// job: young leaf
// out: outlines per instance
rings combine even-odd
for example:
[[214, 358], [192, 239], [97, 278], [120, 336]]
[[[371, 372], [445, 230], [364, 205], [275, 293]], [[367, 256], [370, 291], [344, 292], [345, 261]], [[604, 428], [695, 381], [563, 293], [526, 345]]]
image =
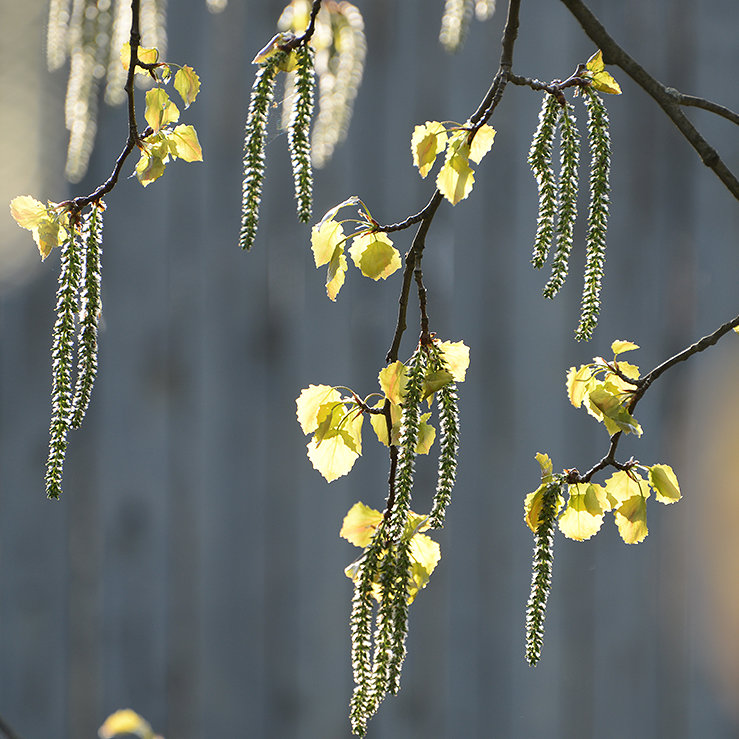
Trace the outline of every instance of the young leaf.
[[401, 267], [400, 254], [391, 241], [384, 233], [378, 232], [360, 234], [353, 239], [349, 251], [353, 261], [364, 275], [374, 280], [385, 279], [391, 275]]
[[319, 442], [314, 438], [310, 440], [307, 446], [308, 450], [308, 457], [315, 469], [329, 482], [347, 474], [353, 466], [359, 454], [350, 447], [344, 435], [338, 434], [330, 438], [325, 438]]
[[638, 495], [648, 499], [650, 494], [647, 486], [643, 478], [633, 470], [629, 471], [620, 470], [613, 474], [605, 483], [605, 492], [611, 506], [615, 508], [622, 503], [631, 498]]
[[440, 560], [441, 554], [439, 544], [426, 535], [418, 533], [410, 539], [409, 552], [411, 564], [407, 589], [408, 604], [412, 603], [420, 589], [426, 586], [432, 573]]
[[583, 365], [578, 368], [572, 367], [568, 371], [566, 383], [568, 396], [572, 405], [577, 408], [581, 407], [590, 390], [594, 387], [594, 381], [592, 373], [592, 367], [589, 365]]
[[385, 395], [393, 404], [400, 405], [403, 401], [406, 392], [407, 380], [407, 368], [401, 361], [396, 361], [381, 370], [378, 376], [379, 383], [382, 390]]
[[170, 148], [169, 143], [163, 133], [159, 133], [147, 138], [140, 153], [140, 158], [135, 168], [135, 174], [144, 188], [157, 179], [162, 176], [170, 157]]
[[115, 712], [108, 717], [98, 731], [98, 736], [102, 739], [113, 739], [116, 737], [126, 735], [134, 735], [143, 739], [155, 739], [152, 728], [148, 722], [139, 715], [130, 709], [123, 709]]
[[176, 72], [174, 80], [174, 87], [180, 95], [184, 103], [186, 109], [195, 101], [200, 89], [200, 79], [195, 70], [186, 64]]
[[431, 412], [420, 415], [420, 419], [416, 452], [418, 454], [428, 454], [434, 442], [436, 434], [435, 428], [429, 424], [427, 422], [431, 415]]
[[445, 162], [436, 179], [436, 184], [440, 192], [453, 206], [468, 196], [472, 189], [474, 182], [474, 174], [469, 164], [470, 147], [466, 143], [453, 150], [451, 144], [447, 150], [447, 156]]
[[170, 152], [175, 156], [182, 159], [187, 162], [203, 161], [202, 151], [196, 131], [192, 125], [186, 125], [182, 124], [177, 126], [170, 132], [165, 132], [165, 136], [170, 144]]
[[320, 222], [313, 227], [311, 233], [311, 244], [316, 267], [319, 267], [330, 262], [339, 244], [344, 241], [344, 234], [343, 227], [340, 223], [330, 218]]
[[47, 207], [31, 196], [18, 196], [11, 201], [10, 205], [11, 215], [22, 228], [30, 231], [38, 248], [43, 262], [55, 246], [58, 246], [66, 240], [68, 235], [69, 221], [68, 213], [64, 210], [58, 211], [53, 203], [49, 203]]
[[[159, 53], [156, 48], [147, 48], [139, 46], [137, 52], [138, 61], [147, 64], [153, 64], [158, 62]], [[130, 65], [131, 53], [130, 42], [125, 42], [122, 46], [120, 54], [120, 59], [124, 69], [128, 70]], [[149, 76], [149, 71], [141, 68], [137, 66], [135, 70], [135, 74]]]
[[485, 124], [478, 129], [472, 141], [470, 148], [469, 159], [478, 164], [493, 145], [496, 132], [491, 126]]
[[[385, 415], [375, 414], [370, 414], [370, 422], [380, 443], [386, 446], [389, 446], [387, 430], [387, 423]], [[392, 444], [397, 445], [399, 441], [400, 423], [402, 415], [402, 409], [400, 405], [391, 402], [390, 410], [392, 425]], [[374, 407], [379, 409], [383, 408], [385, 401], [381, 400], [376, 403]]]
[[635, 495], [622, 502], [614, 511], [614, 518], [620, 534], [624, 542], [628, 544], [638, 543], [644, 540], [648, 533], [646, 510], [646, 497], [639, 495]]
[[665, 504], [670, 504], [678, 501], [681, 497], [679, 486], [675, 473], [670, 466], [661, 464], [650, 466], [648, 475], [650, 484], [655, 492], [656, 500]]
[[541, 469], [542, 483], [549, 483], [552, 478], [553, 464], [548, 454], [544, 453], [536, 453], [535, 458], [539, 464]]
[[602, 413], [606, 427], [611, 435], [619, 431], [626, 433], [635, 433], [638, 437], [643, 433], [640, 425], [623, 406], [618, 396], [609, 391], [608, 384], [598, 383], [594, 389], [590, 391], [588, 398], [593, 407]]
[[315, 432], [319, 425], [318, 414], [321, 406], [327, 403], [339, 403], [341, 400], [341, 394], [331, 386], [323, 385], [309, 385], [309, 387], [302, 390], [300, 395], [296, 401], [297, 410], [296, 415], [303, 431], [306, 434]]
[[165, 126], [169, 123], [176, 122], [179, 118], [179, 110], [162, 88], [154, 88], [146, 92], [146, 106], [144, 116], [147, 122], [152, 128], [156, 134]]
[[610, 94], [621, 94], [620, 87], [614, 78], [607, 72], [606, 72], [601, 50], [598, 50], [588, 61], [586, 65], [586, 70], [582, 76], [592, 79], [592, 87], [598, 91]]
[[383, 518], [383, 514], [379, 511], [375, 510], [364, 504], [361, 501], [354, 504], [343, 519], [342, 527], [339, 534], [348, 541], [358, 547], [365, 548], [370, 544], [376, 530]]
[[[452, 374], [444, 369], [427, 372], [424, 378], [422, 394], [422, 400], [430, 397], [440, 389], [455, 381]], [[433, 402], [429, 399], [429, 405]]]
[[601, 528], [604, 512], [610, 509], [604, 490], [601, 486], [592, 484], [576, 484], [569, 487], [569, 500], [566, 508], [559, 520], [559, 528], [566, 537], [578, 541], [587, 540], [597, 533]]
[[470, 349], [465, 345], [463, 341], [453, 342], [445, 341], [438, 344], [440, 350], [446, 367], [453, 377], [455, 382], [463, 382], [465, 379], [470, 360]]
[[421, 177], [425, 178], [433, 166], [437, 156], [447, 147], [447, 134], [443, 125], [437, 121], [428, 121], [423, 125], [417, 125], [414, 129], [411, 142], [411, 148], [414, 164], [419, 170]]
[[618, 354], [634, 350], [639, 349], [639, 345], [627, 340], [616, 340], [611, 343], [611, 348], [614, 354], [614, 357], [618, 356]]
[[343, 252], [343, 246], [337, 246], [331, 258], [327, 272], [326, 287], [328, 297], [334, 302], [345, 280], [345, 276], [347, 269], [347, 260]]
[[[535, 534], [541, 524], [542, 507], [546, 499], [545, 494], [551, 489], [552, 480], [542, 484], [534, 492], [527, 494], [524, 503], [524, 521]], [[558, 494], [556, 500], [553, 504], [555, 518], [564, 504], [564, 498]]]

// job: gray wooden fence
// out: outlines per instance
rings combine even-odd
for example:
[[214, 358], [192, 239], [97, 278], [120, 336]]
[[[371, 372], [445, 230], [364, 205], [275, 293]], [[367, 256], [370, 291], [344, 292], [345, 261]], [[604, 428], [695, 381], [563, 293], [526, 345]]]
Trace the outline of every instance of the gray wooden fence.
[[[209, 16], [201, 0], [170, 4], [170, 59], [192, 64], [203, 77], [203, 93], [188, 113], [200, 133], [206, 164], [176, 165], [148, 189], [124, 180], [107, 200], [100, 375], [85, 427], [71, 436], [63, 499], [48, 503], [42, 493], [49, 407], [49, 348], [57, 258], [0, 292], [0, 712], [25, 739], [89, 739], [109, 712], [130, 705], [169, 739], [236, 737], [321, 739], [348, 736], [350, 583], [341, 571], [357, 552], [337, 536], [343, 515], [356, 500], [381, 507], [387, 477], [385, 453], [369, 443], [351, 475], [327, 486], [306, 459], [293, 399], [310, 383], [345, 384], [371, 393], [391, 337], [399, 282], [372, 284], [351, 272], [336, 305], [325, 299], [323, 271], [313, 269], [306, 228], [295, 222], [285, 136], [271, 128], [262, 225], [252, 254], [237, 249], [241, 138], [256, 51], [271, 35], [282, 4], [232, 1], [223, 15]], [[735, 527], [738, 511], [736, 473], [739, 352], [735, 338], [667, 375], [639, 406], [645, 437], [623, 444], [623, 454], [675, 466], [685, 499], [669, 509], [650, 502], [650, 536], [640, 546], [623, 546], [610, 522], [593, 541], [578, 544], [558, 537], [543, 659], [535, 670], [523, 661], [523, 630], [532, 538], [522, 521], [522, 497], [537, 485], [536, 451], [549, 451], [557, 467], [588, 467], [606, 451], [605, 432], [565, 399], [564, 372], [626, 337], [642, 345], [637, 361], [646, 370], [737, 313], [737, 206], [646, 94], [616, 70], [624, 95], [608, 99], [613, 145], [613, 207], [601, 326], [589, 346], [574, 343], [583, 249], [576, 248], [569, 285], [553, 303], [539, 297], [545, 277], [529, 267], [537, 191], [524, 162], [541, 98], [526, 89], [510, 88], [495, 115], [496, 145], [478, 169], [473, 196], [453, 209], [443, 204], [430, 234], [424, 265], [433, 330], [472, 347], [472, 363], [461, 393], [462, 448], [456, 496], [441, 534], [442, 561], [413, 607], [402, 691], [382, 706], [369, 737], [721, 739], [739, 735], [739, 576]], [[351, 193], [361, 195], [381, 222], [397, 221], [424, 205], [431, 192], [410, 165], [409, 140], [413, 125], [428, 119], [463, 120], [475, 109], [497, 64], [503, 9], [485, 24], [474, 24], [463, 52], [450, 58], [437, 45], [442, 0], [361, 1], [370, 54], [348, 141], [316, 179], [316, 217]], [[592, 1], [614, 37], [664, 83], [737, 107], [737, 7], [734, 0]], [[3, 42], [29, 62], [2, 70], [2, 107], [10, 109], [34, 90], [26, 130], [3, 130], [4, 184], [11, 197], [27, 187], [25, 155], [35, 163], [40, 196], [60, 200], [61, 76], [39, 73], [44, 3], [34, 0], [22, 26], [7, 3]], [[524, 1], [514, 71], [541, 78], [563, 77], [595, 50], [559, 2]], [[122, 110], [104, 109], [89, 175], [74, 193], [86, 192], [105, 177], [124, 137]], [[737, 135], [728, 122], [696, 110], [691, 115], [735, 170], [739, 167]], [[9, 252], [34, 249], [28, 236], [6, 222], [2, 231]], [[432, 464], [420, 465], [416, 511], [429, 506]], [[411, 330], [401, 353], [409, 355], [415, 332]], [[407, 250], [410, 235], [398, 234], [398, 247]]]

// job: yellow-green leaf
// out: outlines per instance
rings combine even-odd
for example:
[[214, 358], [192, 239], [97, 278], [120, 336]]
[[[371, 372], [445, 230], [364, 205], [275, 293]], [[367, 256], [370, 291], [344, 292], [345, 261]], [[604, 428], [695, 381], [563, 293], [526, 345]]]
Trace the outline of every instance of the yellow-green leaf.
[[614, 511], [614, 518], [620, 534], [624, 542], [628, 544], [638, 543], [644, 540], [648, 533], [646, 510], [646, 498], [640, 495], [634, 495], [623, 502]]
[[656, 500], [665, 504], [670, 504], [678, 501], [681, 497], [678, 481], [674, 472], [670, 466], [662, 464], [659, 464], [649, 467], [649, 481], [655, 492]]
[[316, 267], [319, 267], [330, 262], [334, 257], [337, 247], [344, 241], [344, 233], [342, 225], [340, 223], [329, 218], [313, 226], [311, 233], [311, 244]]
[[382, 390], [386, 397], [394, 404], [401, 404], [406, 394], [407, 380], [407, 368], [401, 361], [396, 361], [381, 370], [378, 376], [379, 383]]
[[174, 80], [174, 87], [180, 95], [187, 109], [196, 98], [200, 89], [200, 79], [195, 70], [186, 64], [176, 72]]
[[135, 169], [136, 174], [141, 184], [145, 187], [149, 184], [157, 179], [163, 174], [170, 157], [170, 152], [169, 143], [162, 134], [158, 134], [147, 139], [144, 143], [139, 160]]
[[171, 145], [170, 150], [173, 155], [188, 162], [203, 161], [202, 151], [195, 128], [191, 125], [186, 125], [182, 124], [175, 127], [171, 132], [167, 132], [166, 136]]
[[578, 541], [587, 540], [597, 533], [601, 527], [604, 512], [610, 509], [604, 490], [600, 485], [589, 484], [577, 484], [569, 487], [569, 498], [567, 506], [559, 521], [559, 528], [566, 537]]
[[158, 133], [167, 123], [176, 122], [179, 118], [179, 110], [162, 88], [154, 88], [146, 92], [146, 106], [144, 116], [147, 122], [152, 128], [154, 133]]
[[420, 416], [420, 421], [416, 448], [415, 450], [417, 454], [428, 454], [434, 442], [436, 432], [434, 427], [427, 423], [432, 413], [427, 413]]
[[420, 589], [424, 588], [428, 582], [431, 575], [440, 560], [440, 545], [425, 534], [418, 533], [411, 538], [409, 552], [411, 561], [410, 576], [408, 586], [408, 603], [412, 603]]
[[382, 232], [373, 232], [359, 235], [352, 240], [352, 245], [349, 250], [352, 260], [364, 275], [374, 280], [385, 279], [391, 275], [401, 267], [400, 253], [393, 245], [391, 240]]
[[312, 438], [307, 446], [309, 459], [316, 470], [329, 482], [347, 474], [353, 466], [359, 454], [348, 445], [345, 438], [341, 433], [319, 442]]
[[578, 408], [581, 406], [588, 392], [593, 387], [592, 376], [592, 369], [590, 365], [583, 365], [578, 368], [572, 367], [568, 371], [566, 383], [568, 396], [572, 405]]
[[[588, 397], [591, 404], [603, 414], [606, 427], [611, 435], [619, 430], [625, 433], [634, 433], [640, 437], [642, 433], [641, 426], [631, 415], [622, 404], [618, 396], [609, 391], [607, 384], [598, 383], [589, 393]], [[607, 423], [608, 419], [612, 423]]]
[[616, 356], [621, 353], [639, 349], [639, 345], [627, 340], [616, 340], [610, 344], [615, 357]]
[[446, 368], [449, 371], [456, 382], [463, 382], [465, 379], [470, 360], [470, 349], [461, 341], [455, 342], [445, 341], [437, 344], [438, 348], [441, 350]]
[[296, 401], [297, 410], [296, 415], [303, 431], [306, 434], [315, 432], [319, 425], [318, 415], [321, 406], [327, 403], [337, 403], [341, 401], [341, 396], [339, 392], [331, 386], [325, 385], [311, 385], [307, 388], [302, 390], [300, 395]]
[[411, 147], [414, 165], [418, 168], [421, 177], [425, 178], [432, 167], [439, 153], [443, 152], [447, 143], [447, 136], [445, 128], [439, 121], [428, 121], [423, 125], [417, 125], [414, 129], [411, 142]]
[[43, 203], [28, 195], [15, 197], [10, 203], [10, 208], [11, 214], [19, 226], [30, 231], [37, 227], [41, 220], [48, 217], [47, 208]]
[[122, 709], [110, 715], [105, 721], [98, 731], [98, 736], [102, 739], [112, 739], [119, 736], [132, 734], [145, 739], [153, 739], [153, 731], [149, 723], [139, 715], [130, 709]]
[[469, 159], [479, 164], [481, 160], [491, 148], [493, 144], [496, 132], [491, 126], [485, 124], [477, 131], [472, 141], [470, 148]]
[[382, 513], [369, 507], [360, 501], [355, 504], [348, 512], [344, 518], [340, 532], [340, 536], [356, 546], [362, 548], [369, 546], [376, 530], [383, 517]]
[[586, 65], [586, 71], [582, 75], [591, 79], [593, 88], [601, 92], [612, 94], [621, 94], [620, 87], [614, 78], [607, 72], [606, 72], [601, 50], [598, 50], [588, 61]]
[[347, 269], [347, 260], [343, 252], [343, 246], [339, 245], [335, 249], [328, 266], [326, 284], [327, 296], [334, 302], [345, 280], [345, 276]]
[[[454, 378], [452, 374], [446, 370], [437, 370], [426, 374], [424, 378], [422, 392], [422, 400], [432, 395], [438, 390], [454, 381]], [[429, 405], [432, 403], [429, 400]]]
[[542, 483], [546, 483], [552, 480], [553, 464], [548, 454], [544, 453], [537, 453], [535, 457], [541, 469]]
[[469, 145], [462, 147], [462, 152], [453, 156], [448, 156], [436, 179], [436, 184], [440, 192], [453, 206], [467, 197], [471, 191], [474, 183], [474, 174], [468, 162], [469, 154]]
[[[386, 416], [379, 414], [370, 414], [370, 422], [380, 443], [386, 446], [389, 446], [388, 440]], [[402, 408], [396, 404], [392, 403], [390, 408], [392, 425], [392, 444], [397, 445], [399, 441], [400, 422], [402, 417]], [[373, 407], [381, 410], [383, 408], [385, 401], [380, 399]]]
[[59, 245], [68, 237], [69, 229], [69, 218], [67, 210], [58, 210], [55, 203], [49, 202], [47, 206], [30, 196], [18, 196], [11, 201], [10, 206], [11, 215], [22, 228], [30, 231], [38, 248], [43, 262], [54, 247]]
[[[547, 484], [542, 484], [533, 492], [527, 495], [524, 502], [524, 519], [526, 523], [533, 532], [536, 532], [541, 522], [540, 516], [543, 505], [543, 497], [549, 485]], [[558, 494], [556, 504], [556, 515], [564, 504], [564, 500], [562, 496]]]
[[627, 471], [620, 470], [615, 473], [605, 481], [605, 491], [611, 506], [615, 508], [625, 501], [635, 496], [640, 495], [646, 499], [650, 494], [649, 489], [645, 481], [635, 470]]
[[[156, 48], [147, 48], [139, 46], [137, 52], [138, 61], [147, 64], [152, 64], [157, 63], [160, 54]], [[128, 70], [130, 65], [131, 53], [130, 42], [125, 42], [121, 48], [120, 59], [124, 69]], [[137, 66], [135, 70], [135, 74], [150, 76], [148, 71]]]

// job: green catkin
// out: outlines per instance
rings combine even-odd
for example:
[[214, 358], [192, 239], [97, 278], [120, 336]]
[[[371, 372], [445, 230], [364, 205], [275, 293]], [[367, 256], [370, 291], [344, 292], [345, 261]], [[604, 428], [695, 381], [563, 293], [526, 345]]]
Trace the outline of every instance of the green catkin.
[[535, 542], [532, 567], [531, 590], [526, 612], [526, 643], [525, 654], [527, 662], [534, 667], [540, 659], [543, 641], [546, 606], [551, 586], [553, 558], [554, 529], [560, 502], [561, 482], [557, 480], [548, 485], [543, 495], [538, 527], [534, 535]]
[[551, 165], [553, 140], [556, 132], [559, 113], [559, 103], [553, 95], [545, 95], [539, 115], [539, 123], [534, 135], [528, 157], [528, 161], [537, 182], [539, 199], [536, 236], [535, 236], [532, 263], [535, 268], [540, 269], [546, 261], [553, 238], [557, 203], [557, 190], [554, 172]]
[[104, 206], [95, 204], [89, 213], [83, 217], [83, 240], [85, 248], [84, 275], [80, 297], [79, 339], [78, 350], [77, 377], [73, 397], [70, 423], [72, 428], [80, 427], [89, 404], [98, 366], [97, 360], [98, 348], [98, 324], [101, 311], [101, 265], [103, 212]]
[[388, 692], [394, 695], [398, 693], [400, 686], [400, 678], [402, 667], [406, 654], [406, 639], [408, 631], [408, 589], [409, 573], [411, 565], [410, 552], [410, 541], [404, 538], [396, 544], [393, 587], [390, 594], [392, 614], [390, 640], [392, 657], [388, 666]]
[[255, 241], [258, 224], [258, 212], [264, 179], [265, 161], [264, 150], [269, 109], [273, 98], [276, 75], [286, 56], [284, 52], [279, 52], [266, 60], [259, 68], [253, 85], [245, 130], [245, 138], [243, 150], [243, 173], [241, 223], [239, 242], [242, 249], [249, 250]]
[[560, 128], [561, 136], [560, 159], [560, 171], [558, 184], [557, 207], [556, 244], [552, 262], [552, 271], [550, 277], [542, 292], [546, 298], [553, 298], [565, 282], [569, 266], [569, 259], [573, 243], [573, 234], [577, 211], [579, 150], [579, 135], [576, 122], [571, 106], [565, 104], [560, 110]]
[[288, 147], [290, 152], [298, 217], [301, 222], [309, 222], [312, 210], [312, 191], [313, 181], [309, 132], [313, 110], [314, 87], [313, 52], [309, 46], [303, 45], [296, 50], [297, 62], [295, 81], [296, 94], [287, 131]]
[[[437, 390], [436, 395], [439, 418], [440, 446], [436, 490], [429, 519], [429, 525], [433, 528], [439, 528], [443, 526], [446, 509], [451, 499], [451, 494], [456, 478], [457, 459], [459, 443], [459, 426], [458, 403], [456, 383], [452, 382]], [[430, 362], [432, 370], [447, 369], [440, 352], [436, 350]]]
[[63, 468], [67, 445], [67, 434], [70, 426], [72, 403], [72, 388], [71, 381], [75, 336], [75, 316], [77, 312], [80, 275], [80, 257], [74, 235], [74, 224], [70, 224], [69, 238], [60, 245], [60, 270], [56, 309], [57, 316], [52, 335], [52, 412], [50, 426], [50, 440], [45, 479], [46, 494], [48, 498], [58, 499], [62, 492]]
[[610, 187], [609, 178], [611, 153], [607, 111], [599, 95], [593, 89], [585, 88], [583, 96], [588, 113], [588, 129], [591, 157], [590, 190], [590, 202], [586, 238], [586, 259], [580, 321], [575, 333], [578, 340], [589, 340], [597, 323], [600, 306], [599, 297], [604, 270]]

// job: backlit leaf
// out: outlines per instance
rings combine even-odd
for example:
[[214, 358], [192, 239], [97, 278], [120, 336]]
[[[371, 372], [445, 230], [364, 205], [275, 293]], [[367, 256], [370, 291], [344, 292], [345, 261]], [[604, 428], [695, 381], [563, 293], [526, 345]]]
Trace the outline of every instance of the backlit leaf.
[[478, 164], [485, 155], [491, 148], [493, 144], [496, 132], [491, 126], [485, 124], [477, 131], [472, 141], [470, 148], [469, 159]]
[[257, 53], [252, 61], [253, 64], [263, 64], [270, 58], [276, 54], [281, 53], [281, 46], [283, 46], [294, 37], [294, 34], [287, 32], [281, 32], [274, 35], [266, 45]]
[[423, 125], [417, 125], [414, 130], [411, 142], [411, 147], [414, 165], [418, 168], [421, 177], [425, 178], [432, 167], [438, 154], [445, 150], [447, 142], [447, 135], [444, 126], [436, 121], [428, 121]]
[[[384, 415], [376, 414], [370, 414], [370, 421], [379, 441], [384, 445], [388, 446], [387, 422]], [[392, 403], [390, 408], [392, 425], [392, 444], [397, 445], [399, 441], [400, 422], [402, 417], [402, 409], [399, 405]], [[385, 401], [381, 400], [375, 404], [374, 408], [383, 408]]]
[[601, 50], [598, 50], [588, 61], [586, 65], [586, 71], [583, 73], [583, 77], [587, 77], [591, 79], [593, 88], [601, 92], [612, 94], [621, 94], [620, 87], [614, 78], [607, 72], [606, 72]]
[[401, 267], [400, 253], [393, 245], [391, 240], [382, 232], [373, 232], [359, 235], [352, 240], [352, 245], [349, 250], [352, 260], [364, 275], [374, 280], [385, 279], [391, 275]]
[[330, 262], [334, 257], [337, 247], [341, 244], [344, 239], [344, 233], [342, 225], [338, 222], [328, 218], [313, 226], [311, 233], [311, 244], [316, 267], [319, 267]]
[[43, 203], [28, 195], [15, 197], [10, 203], [10, 208], [11, 214], [20, 227], [29, 230], [36, 228], [41, 220], [48, 217], [47, 208]]
[[396, 361], [381, 370], [378, 376], [379, 383], [382, 390], [386, 397], [393, 403], [398, 405], [402, 403], [406, 393], [407, 379], [407, 368], [401, 361]]
[[678, 501], [681, 497], [679, 486], [675, 473], [669, 465], [657, 464], [649, 468], [649, 481], [655, 492], [656, 500], [665, 504], [670, 504]]
[[307, 446], [308, 452], [308, 457], [316, 470], [329, 482], [347, 474], [353, 466], [359, 454], [348, 445], [345, 438], [341, 433], [330, 438], [326, 438], [319, 443], [315, 439], [311, 439]]
[[437, 344], [443, 355], [444, 362], [447, 369], [451, 374], [456, 382], [463, 382], [465, 379], [470, 360], [470, 349], [465, 345], [463, 341], [453, 342], [445, 341]]
[[452, 374], [446, 370], [437, 370], [426, 374], [423, 382], [422, 399], [426, 398], [455, 380]]
[[439, 544], [426, 535], [418, 533], [411, 538], [409, 550], [411, 562], [408, 590], [408, 603], [413, 602], [419, 590], [425, 587], [441, 556]]
[[108, 717], [98, 731], [98, 736], [102, 739], [112, 739], [117, 736], [133, 734], [144, 739], [153, 739], [153, 731], [149, 723], [131, 709], [124, 709], [115, 712]]
[[369, 546], [376, 529], [382, 520], [383, 514], [379, 511], [373, 509], [361, 502], [357, 502], [348, 512], [344, 518], [340, 532], [340, 536], [356, 546], [362, 548]]
[[608, 386], [600, 383], [590, 391], [588, 396], [590, 403], [602, 413], [605, 421], [609, 420], [613, 423], [604, 423], [612, 436], [618, 430], [626, 433], [634, 433], [640, 437], [642, 433], [641, 426], [631, 415], [622, 404], [618, 396], [609, 391]]
[[200, 89], [200, 79], [195, 70], [186, 64], [176, 72], [174, 80], [174, 87], [180, 95], [187, 109], [196, 98]]
[[135, 172], [141, 184], [145, 187], [152, 182], [159, 178], [163, 173], [170, 156], [170, 145], [162, 133], [147, 138], [141, 150], [140, 157], [135, 169]]
[[427, 413], [420, 416], [420, 421], [416, 449], [416, 453], [421, 454], [428, 454], [434, 442], [436, 432], [434, 427], [427, 423], [432, 413]]
[[202, 161], [203, 157], [201, 148], [196, 131], [192, 125], [186, 125], [182, 124], [177, 126], [170, 132], [165, 133], [170, 143], [173, 155], [178, 157], [188, 162], [198, 161]]
[[552, 477], [553, 464], [548, 454], [544, 453], [537, 453], [535, 457], [541, 469], [542, 483], [546, 483], [550, 481]]
[[625, 501], [635, 496], [640, 495], [647, 499], [650, 494], [646, 481], [634, 470], [628, 471], [619, 470], [606, 480], [605, 485], [605, 491], [611, 506], [615, 508]]
[[593, 385], [592, 378], [592, 369], [590, 365], [583, 365], [578, 368], [572, 367], [568, 371], [566, 384], [568, 394], [571, 404], [577, 408], [581, 406], [587, 394]]
[[43, 262], [54, 247], [62, 243], [68, 237], [69, 217], [67, 210], [57, 209], [56, 204], [49, 202], [47, 206], [30, 196], [18, 196], [11, 201], [10, 206], [11, 215], [21, 227], [30, 231], [38, 248]]
[[179, 118], [179, 110], [162, 88], [154, 88], [146, 92], [146, 106], [144, 116], [147, 122], [152, 128], [156, 134], [165, 126], [169, 123], [176, 122]]
[[309, 387], [302, 390], [300, 395], [296, 401], [297, 410], [296, 415], [303, 431], [306, 434], [315, 432], [318, 427], [318, 415], [320, 407], [327, 403], [335, 403], [340, 402], [341, 396], [339, 392], [331, 386], [325, 385], [309, 385]]
[[615, 357], [616, 356], [621, 353], [639, 349], [639, 345], [627, 340], [616, 340], [610, 345]]
[[646, 508], [646, 498], [640, 495], [636, 495], [622, 502], [619, 507], [614, 510], [614, 518], [620, 534], [624, 542], [628, 544], [639, 543], [648, 535]]
[[343, 252], [343, 246], [336, 246], [333, 256], [331, 258], [327, 272], [326, 287], [328, 297], [334, 302], [345, 280], [345, 276], [347, 269], [347, 260]]
[[472, 189], [474, 182], [474, 174], [468, 162], [470, 150], [469, 145], [465, 145], [459, 148], [459, 153], [449, 156], [449, 149], [446, 160], [437, 177], [436, 184], [440, 192], [454, 206], [468, 196]]
[[[541, 522], [540, 517], [543, 504], [543, 496], [550, 484], [546, 483], [541, 485], [533, 492], [527, 495], [524, 502], [524, 519], [526, 523], [533, 532], [536, 532]], [[558, 495], [556, 503], [556, 515], [564, 504], [564, 500], [562, 496]]]
[[601, 486], [587, 483], [569, 486], [569, 498], [567, 506], [558, 523], [561, 531], [566, 537], [578, 541], [588, 540], [601, 529], [604, 512], [610, 509], [604, 490]]
[[[137, 56], [139, 61], [146, 64], [153, 64], [158, 62], [159, 53], [156, 48], [147, 48], [139, 46], [137, 52]], [[126, 41], [121, 48], [120, 59], [124, 69], [128, 71], [130, 64], [131, 52], [130, 43]], [[137, 66], [135, 70], [135, 74], [149, 76], [149, 71], [141, 68]]]

